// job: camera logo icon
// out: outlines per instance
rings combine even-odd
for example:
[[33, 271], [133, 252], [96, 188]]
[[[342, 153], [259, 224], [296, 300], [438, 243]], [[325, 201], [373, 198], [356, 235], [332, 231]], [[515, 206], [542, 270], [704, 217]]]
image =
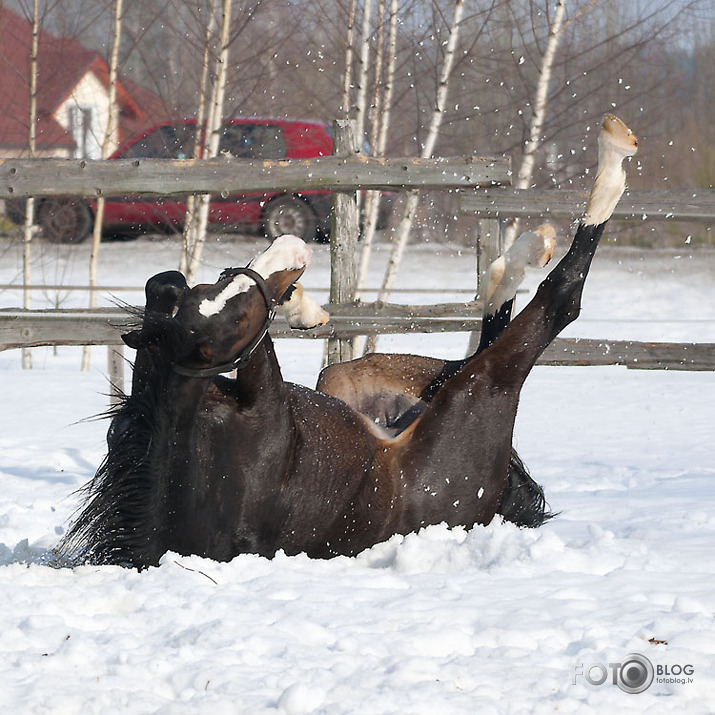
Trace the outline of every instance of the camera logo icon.
[[620, 689], [627, 693], [634, 694], [643, 692], [649, 688], [653, 681], [654, 675], [654, 669], [652, 664], [649, 659], [640, 654], [628, 654], [624, 659], [617, 673], [616, 683]]

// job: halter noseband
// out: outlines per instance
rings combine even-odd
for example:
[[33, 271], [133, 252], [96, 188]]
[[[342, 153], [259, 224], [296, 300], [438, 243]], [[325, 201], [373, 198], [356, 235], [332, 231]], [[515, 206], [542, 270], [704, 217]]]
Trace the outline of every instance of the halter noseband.
[[247, 267], [241, 268], [227, 268], [220, 274], [219, 281], [241, 275], [245, 275], [253, 280], [261, 293], [263, 297], [268, 311], [267, 316], [262, 327], [250, 342], [245, 346], [234, 360], [211, 367], [203, 368], [191, 368], [174, 364], [173, 368], [175, 372], [181, 375], [191, 377], [211, 377], [246, 367], [256, 348], [266, 335], [275, 316], [275, 301], [271, 298], [264, 278], [256, 271]]

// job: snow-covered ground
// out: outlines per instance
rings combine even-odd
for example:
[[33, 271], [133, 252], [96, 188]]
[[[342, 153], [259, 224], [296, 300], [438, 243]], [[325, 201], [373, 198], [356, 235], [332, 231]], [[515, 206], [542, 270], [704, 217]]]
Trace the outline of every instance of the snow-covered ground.
[[[489, 713], [604, 712], [713, 713], [715, 700], [715, 374], [632, 370], [621, 368], [535, 368], [524, 390], [515, 435], [517, 447], [560, 516], [534, 532], [496, 523], [468, 531], [437, 526], [376, 546], [356, 558], [314, 562], [304, 557], [265, 559], [246, 554], [227, 564], [166, 554], [160, 567], [140, 573], [113, 567], [56, 570], [41, 564], [78, 504], [74, 491], [91, 477], [105, 451], [106, 422], [84, 420], [106, 409], [105, 349], [94, 348], [90, 373], [79, 372], [79, 348], [37, 349], [32, 372], [21, 371], [18, 351], [0, 353], [0, 695], [0, 713], [40, 713]], [[588, 337], [715, 342], [715, 252], [642, 252], [607, 248], [598, 254], [585, 290], [583, 315], [567, 334]], [[400, 288], [454, 288], [453, 293], [397, 295], [401, 301], [438, 302], [468, 297], [455, 291], [472, 287], [474, 266], [470, 250], [432, 244], [411, 247], [400, 275]], [[141, 285], [154, 272], [176, 267], [178, 246], [170, 241], [104, 244], [100, 281], [106, 285]], [[87, 249], [36, 245], [38, 282], [85, 283]], [[322, 355], [322, 344], [304, 340], [283, 340], [277, 345], [287, 379], [313, 385]], [[383, 338], [380, 349], [456, 357], [465, 353], [465, 334]], [[613, 666], [630, 653], [645, 655], [656, 669], [656, 681], [642, 694], [627, 694], [611, 682]], [[241, 265], [265, 245], [259, 241], [215, 241], [207, 247], [205, 278], [226, 265]], [[18, 280], [19, 247], [0, 238], [0, 284]], [[304, 284], [325, 289], [328, 279], [328, 249], [318, 246]], [[35, 307], [82, 305], [84, 296], [51, 292], [35, 295]], [[20, 304], [18, 291], [0, 292], [2, 308]], [[375, 260], [374, 285], [388, 254], [384, 246]], [[130, 303], [141, 302], [140, 292], [116, 294]], [[540, 276], [529, 273], [526, 284], [532, 291]]]

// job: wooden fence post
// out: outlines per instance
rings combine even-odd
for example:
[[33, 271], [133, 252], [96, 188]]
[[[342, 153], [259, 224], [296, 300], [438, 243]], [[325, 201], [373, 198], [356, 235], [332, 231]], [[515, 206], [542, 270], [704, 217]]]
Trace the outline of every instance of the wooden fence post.
[[481, 218], [478, 222], [478, 229], [477, 252], [476, 260], [477, 264], [477, 289], [476, 300], [485, 300], [486, 282], [486, 277], [488, 269], [491, 264], [500, 254], [502, 250], [502, 233], [499, 219], [489, 219]]
[[[475, 300], [483, 303], [486, 299], [486, 277], [489, 266], [500, 254], [502, 250], [502, 233], [499, 219], [485, 218], [480, 218], [477, 227], [476, 270], [477, 286]], [[475, 352], [479, 344], [480, 334], [476, 332], [471, 332], [469, 340], [467, 354], [471, 355]]]
[[120, 395], [124, 394], [124, 370], [125, 366], [124, 347], [121, 345], [109, 345], [107, 349], [108, 373], [110, 384], [110, 407], [116, 406], [120, 400]]
[[[331, 219], [331, 235], [330, 239], [331, 271], [330, 304], [352, 303], [355, 299], [356, 281], [356, 248], [360, 230], [357, 197], [357, 191], [333, 191], [333, 211]], [[356, 123], [352, 120], [334, 120], [333, 125], [333, 152], [337, 155], [350, 155], [359, 152], [359, 144], [356, 132]], [[352, 360], [354, 339], [329, 338], [327, 346], [327, 365]]]

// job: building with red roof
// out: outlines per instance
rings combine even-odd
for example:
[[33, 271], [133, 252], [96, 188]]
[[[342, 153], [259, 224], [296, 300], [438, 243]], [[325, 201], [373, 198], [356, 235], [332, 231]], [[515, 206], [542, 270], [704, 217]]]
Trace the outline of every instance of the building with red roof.
[[[56, 36], [41, 30], [38, 41], [37, 116], [36, 155], [40, 157], [85, 158], [99, 159], [109, 119], [109, 71], [105, 60], [96, 52], [84, 48], [76, 39]], [[0, 95], [4, 100], [0, 112], [0, 157], [20, 157], [29, 155], [30, 65], [32, 39], [32, 23], [26, 18], [0, 6]], [[159, 98], [148, 90], [120, 80], [117, 85], [116, 112], [119, 121], [111, 133], [111, 152], [131, 135], [165, 118]]]

